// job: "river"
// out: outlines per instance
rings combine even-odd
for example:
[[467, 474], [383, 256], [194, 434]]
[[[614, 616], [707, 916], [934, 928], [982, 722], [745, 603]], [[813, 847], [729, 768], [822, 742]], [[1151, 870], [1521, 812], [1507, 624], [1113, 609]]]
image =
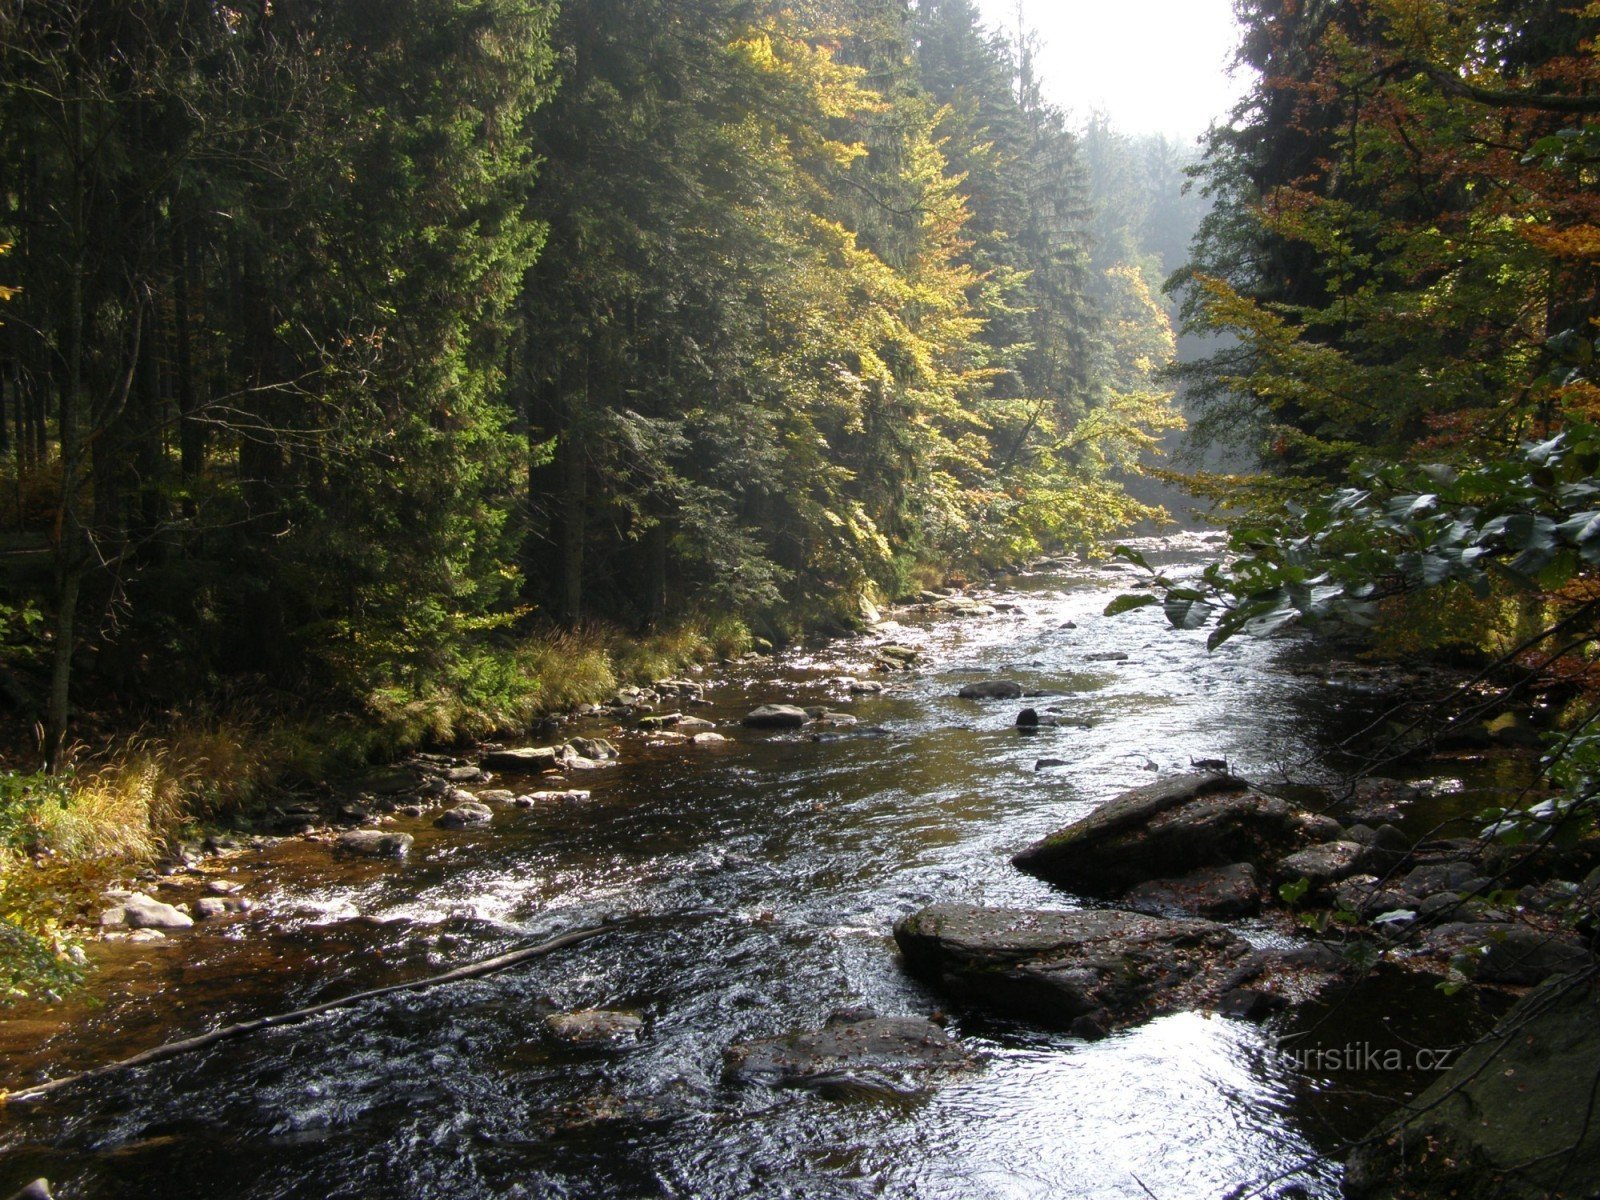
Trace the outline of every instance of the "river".
[[[638, 735], [615, 736], [623, 761], [580, 781], [591, 802], [499, 811], [490, 830], [449, 832], [402, 820], [418, 839], [409, 863], [331, 860], [326, 846], [297, 839], [230, 864], [266, 913], [148, 944], [108, 946], [91, 1003], [79, 1001], [0, 1023], [6, 1081], [38, 1080], [219, 1024], [473, 961], [609, 915], [627, 918], [610, 934], [495, 977], [382, 1000], [126, 1075], [0, 1116], [0, 1191], [42, 1174], [66, 1197], [607, 1197], [1206, 1198], [1310, 1164], [1261, 1195], [1335, 1197], [1340, 1167], [1324, 1154], [1420, 1081], [1410, 1076], [1334, 1078], [1277, 1052], [1273, 1027], [1196, 1014], [1172, 1015], [1097, 1042], [953, 1008], [950, 1026], [983, 1061], [947, 1079], [827, 1089], [773, 1089], [724, 1083], [721, 1051], [734, 1040], [814, 1027], [842, 1005], [924, 1016], [948, 1005], [900, 970], [889, 933], [894, 920], [934, 900], [1072, 908], [1074, 899], [1010, 867], [1009, 855], [1121, 790], [1218, 756], [1244, 776], [1312, 775], [1374, 705], [1360, 671], [1340, 672], [1296, 639], [1236, 640], [1208, 654], [1202, 633], [1173, 632], [1154, 608], [1110, 619], [1099, 614], [1132, 575], [1113, 567], [1010, 578], [993, 597], [1015, 608], [981, 620], [910, 617], [885, 631], [710, 674], [707, 715], [732, 739], [723, 748], [648, 747]], [[1378, 1005], [1354, 1004], [1329, 1017], [1334, 1030], [1396, 1017], [1398, 1037], [1439, 1037], [1442, 998], [1427, 984], [1394, 983]], [[826, 737], [742, 731], [738, 716], [767, 700], [835, 706], [875, 728]], [[632, 1009], [646, 1020], [637, 1043], [573, 1048], [545, 1035], [549, 1012], [593, 1007]], [[997, 675], [1048, 691], [1076, 727], [1019, 732], [1016, 703], [957, 700], [962, 683]], [[837, 677], [869, 674], [872, 646], [887, 639], [919, 647], [924, 661], [880, 696], [851, 697]], [[1158, 546], [1169, 564], [1195, 564], [1215, 548], [1183, 535]], [[1264, 922], [1240, 927], [1261, 942], [1283, 935]], [[1452, 1016], [1459, 1037], [1475, 1023]]]

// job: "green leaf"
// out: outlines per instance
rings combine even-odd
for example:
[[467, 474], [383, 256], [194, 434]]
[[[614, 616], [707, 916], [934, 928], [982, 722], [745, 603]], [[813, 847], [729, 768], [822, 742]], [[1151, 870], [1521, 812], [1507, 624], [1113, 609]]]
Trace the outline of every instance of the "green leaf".
[[1176, 629], [1193, 630], [1201, 628], [1209, 621], [1214, 610], [1214, 606], [1205, 600], [1171, 593], [1164, 602], [1164, 610], [1168, 620]]
[[1106, 606], [1103, 615], [1113, 617], [1138, 609], [1154, 606], [1161, 602], [1158, 597], [1149, 593], [1119, 595]]
[[1577, 514], [1557, 526], [1557, 532], [1568, 541], [1574, 544], [1582, 545], [1600, 536], [1600, 511], [1591, 510]]
[[1112, 557], [1126, 560], [1135, 564], [1148, 571], [1153, 573], [1153, 569], [1143, 554], [1130, 547], [1119, 545], [1112, 548]]

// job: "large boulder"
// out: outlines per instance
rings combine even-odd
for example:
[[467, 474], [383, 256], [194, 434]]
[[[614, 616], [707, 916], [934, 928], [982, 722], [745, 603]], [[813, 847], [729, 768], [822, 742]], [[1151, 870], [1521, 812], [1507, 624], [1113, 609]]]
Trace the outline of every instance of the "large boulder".
[[746, 714], [742, 722], [748, 728], [798, 728], [804, 725], [811, 719], [806, 710], [792, 705], [778, 704], [768, 704], [759, 707]]
[[1167, 1012], [1211, 1006], [1250, 949], [1247, 943], [1222, 926], [1203, 920], [1174, 920], [1121, 911], [1033, 911], [948, 903], [931, 906], [900, 921], [893, 931], [908, 969], [963, 1001], [1094, 1034]]
[[1317, 819], [1279, 799], [1251, 790], [1246, 782], [1221, 772], [1180, 775], [1120, 794], [1086, 817], [1023, 850], [1012, 859], [1018, 868], [1087, 894], [1112, 895], [1151, 879], [1183, 877], [1204, 867], [1272, 861], [1306, 843], [1322, 830]]
[[796, 1033], [783, 1037], [751, 1040], [731, 1045], [724, 1053], [725, 1074], [731, 1079], [774, 1084], [803, 1084], [847, 1079], [853, 1072], [894, 1073], [958, 1067], [970, 1064], [972, 1058], [946, 1030], [924, 1019], [905, 1017], [868, 1017], [856, 1020], [847, 1014], [830, 1021], [823, 1029]]
[[1024, 695], [1024, 688], [1013, 680], [996, 679], [975, 682], [962, 687], [958, 693], [958, 697], [964, 699], [1016, 699]]
[[1559, 1196], [1591, 1196], [1600, 1192], [1600, 1122], [1592, 1119], [1596, 1066], [1600, 1061], [1600, 983], [1587, 975], [1556, 978], [1519, 1000], [1490, 1036], [1468, 1049], [1434, 1084], [1386, 1121], [1357, 1148], [1347, 1164], [1343, 1191], [1352, 1200], [1403, 1200], [1414, 1197], [1450, 1196], [1463, 1200], [1539, 1200]]

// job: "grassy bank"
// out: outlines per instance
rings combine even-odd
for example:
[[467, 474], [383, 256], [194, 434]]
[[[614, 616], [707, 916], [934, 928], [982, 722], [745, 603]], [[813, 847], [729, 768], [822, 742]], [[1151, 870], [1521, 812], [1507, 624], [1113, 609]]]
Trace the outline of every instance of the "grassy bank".
[[25, 762], [0, 763], [0, 1003], [63, 992], [81, 978], [81, 956], [72, 929], [109, 881], [160, 856], [165, 846], [244, 816], [274, 797], [327, 783], [419, 748], [458, 746], [494, 736], [522, 737], [545, 716], [609, 698], [620, 686], [653, 680], [748, 649], [751, 635], [739, 621], [695, 622], [653, 634], [633, 635], [605, 627], [549, 631], [465, 657], [448, 682], [419, 694], [395, 686], [372, 693], [359, 704], [312, 713], [255, 700], [219, 708], [172, 713], [97, 747], [78, 746], [70, 769], [54, 778], [33, 772]]

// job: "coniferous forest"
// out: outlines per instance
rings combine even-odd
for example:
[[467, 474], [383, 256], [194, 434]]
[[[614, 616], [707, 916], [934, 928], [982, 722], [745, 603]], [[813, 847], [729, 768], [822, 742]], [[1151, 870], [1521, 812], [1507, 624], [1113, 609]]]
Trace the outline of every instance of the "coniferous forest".
[[744, 623], [770, 638], [852, 619], [860, 598], [902, 595], [925, 569], [1019, 561], [1046, 546], [1087, 544], [1150, 514], [1121, 485], [1177, 415], [1157, 374], [1172, 336], [1140, 245], [1095, 250], [1083, 140], [1040, 95], [1025, 48], [986, 35], [972, 5], [675, 3], [79, 3], [10, 5], [4, 14], [5, 402], [8, 697], [43, 723], [45, 761], [59, 767], [76, 706], [132, 699], [158, 708], [237, 685], [382, 708], [453, 695], [491, 724], [540, 702], [505, 671], [507, 648], [531, 631], [603, 623], [631, 631]]
[[[0, 1018], [0, 1194], [47, 1172], [76, 1196], [291, 1196], [1272, 1196], [1550, 1200], [1600, 1186], [1600, 5], [1593, 0], [1232, 0], [1242, 100], [1191, 144], [1062, 107], [1023, 5], [1003, 27], [975, 0], [0, 0]], [[1107, 48], [1180, 111], [1192, 100], [1124, 48]]]

